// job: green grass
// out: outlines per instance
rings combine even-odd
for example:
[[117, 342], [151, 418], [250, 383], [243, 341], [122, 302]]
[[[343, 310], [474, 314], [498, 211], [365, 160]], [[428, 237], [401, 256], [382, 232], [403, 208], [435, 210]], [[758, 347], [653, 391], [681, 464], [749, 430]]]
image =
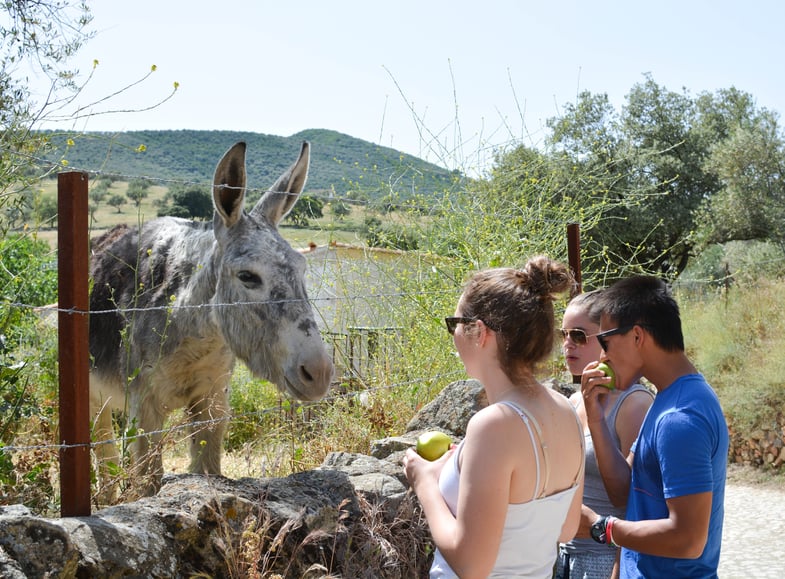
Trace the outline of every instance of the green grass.
[[753, 285], [736, 287], [725, 293], [718, 293], [707, 299], [688, 301], [682, 305], [686, 343], [696, 365], [718, 392], [725, 411], [737, 429], [748, 432], [752, 429], [772, 426], [785, 407], [785, 389], [782, 384], [785, 373], [785, 358], [779, 354], [785, 347], [785, 318], [779, 313], [785, 296], [785, 282], [760, 279]]

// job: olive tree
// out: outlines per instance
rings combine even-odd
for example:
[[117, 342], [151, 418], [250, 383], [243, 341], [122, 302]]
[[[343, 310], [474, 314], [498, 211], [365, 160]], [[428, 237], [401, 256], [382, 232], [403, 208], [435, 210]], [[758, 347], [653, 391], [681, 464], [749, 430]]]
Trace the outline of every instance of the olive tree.
[[[88, 28], [92, 18], [89, 9], [84, 3], [67, 0], [47, 1], [17, 0], [3, 3], [3, 12], [0, 17], [0, 121], [0, 207], [19, 204], [28, 185], [40, 177], [37, 159], [47, 151], [47, 138], [31, 130], [50, 108], [60, 103], [76, 89], [74, 81], [77, 72], [68, 68], [69, 60], [91, 35]], [[44, 103], [32, 101], [24, 71], [31, 69], [42, 74], [51, 81], [51, 88]], [[3, 220], [0, 226], [5, 230], [9, 224]]]
[[[576, 200], [601, 197], [607, 205], [597, 226], [586, 231], [587, 242], [596, 246], [596, 254], [631, 268], [675, 277], [686, 268], [690, 258], [708, 242], [761, 237], [763, 230], [782, 217], [782, 139], [773, 114], [757, 109], [751, 96], [734, 88], [692, 96], [687, 91], [671, 92], [646, 75], [645, 81], [632, 87], [620, 112], [610, 105], [606, 95], [580, 94], [576, 103], [565, 107], [565, 114], [550, 120], [549, 153], [560, 168], [560, 182]], [[574, 175], [591, 176], [591, 181], [570, 178]]]

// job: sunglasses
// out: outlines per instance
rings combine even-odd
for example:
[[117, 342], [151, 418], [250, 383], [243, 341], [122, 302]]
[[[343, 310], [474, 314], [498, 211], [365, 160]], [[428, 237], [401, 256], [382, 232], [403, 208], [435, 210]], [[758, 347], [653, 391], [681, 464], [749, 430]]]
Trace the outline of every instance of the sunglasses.
[[620, 334], [624, 334], [630, 331], [634, 326], [639, 324], [630, 325], [619, 327], [596, 334], [594, 337], [596, 337], [604, 352], [608, 352], [608, 345], [607, 338], [614, 335]]
[[569, 338], [575, 345], [582, 346], [586, 345], [590, 336], [584, 330], [578, 329], [559, 329], [558, 331], [561, 335], [563, 340]]
[[445, 322], [447, 330], [450, 335], [454, 335], [456, 329], [458, 324], [466, 324], [476, 322], [478, 318], [464, 317], [446, 317]]

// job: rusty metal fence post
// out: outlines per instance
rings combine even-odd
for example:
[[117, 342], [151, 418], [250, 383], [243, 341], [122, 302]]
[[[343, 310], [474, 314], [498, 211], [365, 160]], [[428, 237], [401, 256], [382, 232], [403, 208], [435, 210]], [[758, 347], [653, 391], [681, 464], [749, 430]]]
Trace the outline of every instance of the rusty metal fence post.
[[569, 264], [576, 282], [575, 296], [582, 292], [580, 249], [580, 225], [576, 223], [567, 224], [567, 233], [568, 255]]
[[63, 445], [60, 450], [61, 516], [89, 516], [91, 511], [90, 496], [89, 366], [88, 331], [88, 267], [89, 257], [88, 234], [88, 174], [81, 172], [66, 172], [58, 174], [58, 334], [59, 366], [59, 442]]

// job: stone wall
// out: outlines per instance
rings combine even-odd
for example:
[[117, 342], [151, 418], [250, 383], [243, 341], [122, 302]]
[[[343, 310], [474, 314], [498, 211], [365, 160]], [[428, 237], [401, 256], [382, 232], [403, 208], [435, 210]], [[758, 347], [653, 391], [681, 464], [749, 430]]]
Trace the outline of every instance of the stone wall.
[[785, 414], [779, 412], [776, 418], [768, 427], [763, 427], [752, 432], [743, 431], [734, 427], [732, 422], [729, 427], [731, 445], [729, 455], [730, 462], [747, 466], [768, 468], [782, 471], [785, 467]]
[[[173, 578], [211, 577], [234, 578], [313, 578], [332, 577], [409, 579], [427, 576], [432, 548], [427, 526], [415, 496], [408, 490], [401, 466], [401, 456], [424, 429], [439, 429], [451, 435], [456, 442], [464, 436], [468, 419], [488, 402], [478, 382], [469, 380], [452, 383], [414, 417], [403, 435], [374, 442], [369, 454], [331, 453], [318, 469], [275, 479], [229, 479], [221, 476], [167, 475], [157, 496], [104, 509], [91, 516], [50, 519], [34, 516], [23, 506], [0, 507], [0, 577], [13, 579], [118, 577]], [[776, 424], [746, 436], [731, 429], [731, 460], [745, 465], [783, 468], [785, 419], [781, 413]]]
[[324, 577], [412, 579], [427, 576], [432, 551], [429, 532], [415, 495], [408, 490], [401, 466], [402, 455], [424, 429], [438, 428], [458, 439], [463, 436], [469, 417], [487, 403], [482, 388], [474, 380], [452, 383], [413, 419], [404, 435], [375, 442], [370, 455], [331, 453], [318, 469], [274, 479], [229, 479], [221, 476], [165, 475], [159, 494], [132, 503], [108, 507], [89, 517], [44, 518], [34, 516], [23, 506], [0, 507], [0, 577], [13, 579], [118, 577], [171, 578], [213, 577], [230, 578], [276, 577], [298, 579]]

